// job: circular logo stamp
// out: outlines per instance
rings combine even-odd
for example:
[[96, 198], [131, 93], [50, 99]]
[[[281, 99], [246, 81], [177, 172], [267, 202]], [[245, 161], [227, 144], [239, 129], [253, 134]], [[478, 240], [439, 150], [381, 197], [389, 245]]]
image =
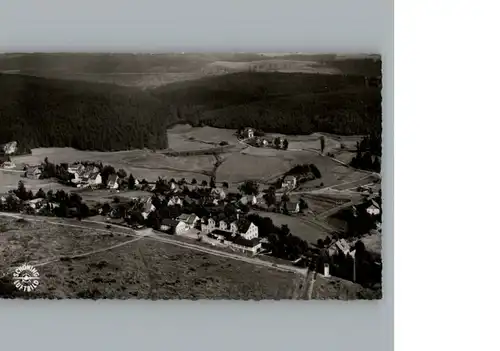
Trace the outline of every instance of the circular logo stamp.
[[21, 291], [30, 292], [34, 290], [38, 287], [40, 278], [39, 277], [39, 273], [36, 268], [30, 265], [24, 264], [16, 269], [13, 274], [14, 285]]

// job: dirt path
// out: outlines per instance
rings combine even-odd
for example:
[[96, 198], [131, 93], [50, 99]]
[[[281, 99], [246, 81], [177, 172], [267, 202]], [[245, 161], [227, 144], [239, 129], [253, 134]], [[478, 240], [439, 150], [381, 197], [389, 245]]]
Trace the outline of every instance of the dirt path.
[[135, 168], [153, 170], [163, 170], [181, 173], [192, 173], [196, 174], [207, 175], [208, 171], [202, 171], [190, 169], [191, 170], [182, 169], [171, 167], [166, 166], [160, 167], [152, 167], [140, 165], [138, 165], [128, 162], [123, 162], [121, 163], [125, 164], [130, 167]]
[[312, 276], [311, 280], [308, 287], [306, 299], [309, 300], [311, 300], [315, 282], [316, 280], [316, 274], [318, 273], [314, 273]]
[[294, 291], [292, 298], [293, 300], [302, 299], [310, 300], [312, 296], [313, 286], [314, 288], [315, 277], [316, 273], [309, 269], [308, 268], [307, 272], [301, 281], [298, 286]]

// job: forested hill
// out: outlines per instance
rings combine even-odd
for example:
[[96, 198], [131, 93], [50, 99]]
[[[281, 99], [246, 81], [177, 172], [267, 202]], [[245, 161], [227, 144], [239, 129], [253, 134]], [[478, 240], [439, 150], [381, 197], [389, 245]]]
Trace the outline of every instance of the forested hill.
[[137, 89], [127, 88], [112, 85], [72, 81], [57, 80], [18, 75], [0, 75], [0, 144], [14, 140], [18, 141], [21, 152], [34, 147], [69, 146], [79, 149], [100, 150], [115, 150], [133, 148], [148, 148], [157, 149], [167, 147], [166, 128], [173, 120], [166, 105], [150, 94]]
[[42, 78], [12, 74], [0, 74], [0, 144], [15, 140], [19, 142], [19, 151], [25, 151], [35, 147], [57, 147], [70, 146], [78, 149], [99, 150], [119, 150], [133, 148], [159, 149], [168, 147], [166, 129], [176, 123], [187, 122], [196, 126], [207, 125], [216, 127], [236, 129], [249, 126], [258, 128], [266, 132], [278, 132], [286, 134], [307, 134], [315, 132], [327, 132], [339, 134], [372, 134], [381, 132], [381, 88], [375, 84], [367, 84], [364, 76], [322, 75], [318, 74], [242, 72], [170, 84], [156, 89], [146, 91], [114, 85]]
[[362, 134], [379, 133], [381, 129], [381, 87], [376, 84], [366, 84], [364, 76], [325, 75], [296, 73], [266, 73], [244, 72], [170, 84], [152, 91], [165, 105], [176, 105], [176, 119], [196, 125], [206, 125], [223, 128], [256, 127], [268, 132], [278, 132], [290, 134], [305, 134], [319, 131], [341, 134]]

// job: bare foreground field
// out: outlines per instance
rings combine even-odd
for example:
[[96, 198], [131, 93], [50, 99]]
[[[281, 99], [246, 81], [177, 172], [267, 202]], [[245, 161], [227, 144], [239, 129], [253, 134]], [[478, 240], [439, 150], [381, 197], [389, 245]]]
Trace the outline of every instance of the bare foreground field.
[[[9, 270], [23, 263], [29, 263], [35, 266], [40, 274], [40, 285], [28, 296], [17, 293], [17, 295], [32, 298], [112, 298], [125, 299], [129, 298], [150, 299], [239, 299], [248, 300], [301, 298], [304, 281], [302, 275], [259, 266], [253, 264], [156, 241], [152, 238], [129, 236], [119, 230], [100, 230], [95, 228], [83, 229], [38, 222], [21, 221], [0, 216], [0, 259], [0, 293], [5, 294], [7, 290], [16, 293], [9, 279]], [[370, 298], [370, 292], [355, 284], [336, 279], [328, 280], [318, 277], [311, 293], [312, 299], [333, 299]]]

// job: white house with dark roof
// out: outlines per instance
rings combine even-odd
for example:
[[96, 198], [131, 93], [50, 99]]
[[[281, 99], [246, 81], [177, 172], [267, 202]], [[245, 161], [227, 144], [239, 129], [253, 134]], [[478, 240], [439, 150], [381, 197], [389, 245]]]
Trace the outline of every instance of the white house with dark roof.
[[213, 218], [203, 219], [201, 226], [201, 230], [204, 232], [209, 232], [213, 231], [216, 227], [216, 223], [214, 219]]
[[252, 128], [248, 127], [244, 129], [243, 134], [244, 137], [250, 139], [254, 138], [255, 134], [254, 136], [255, 130]]
[[376, 202], [373, 200], [371, 200], [371, 204], [366, 210], [366, 212], [372, 216], [374, 216], [380, 214], [380, 205]]
[[220, 230], [228, 230], [228, 225], [225, 221], [221, 220], [219, 223], [219, 226], [218, 226]]
[[257, 199], [255, 195], [244, 195], [239, 201], [241, 204], [246, 205], [253, 205], [257, 204]]
[[41, 175], [42, 172], [40, 167], [38, 166], [28, 166], [25, 173], [25, 177], [32, 179], [39, 179]]
[[187, 214], [183, 213], [176, 219], [179, 221], [184, 222], [189, 229], [193, 229], [198, 221], [199, 219], [199, 217], [194, 214]]
[[41, 198], [35, 198], [37, 199], [28, 200], [24, 202], [24, 204], [26, 207], [30, 207], [33, 209], [38, 209], [42, 207], [46, 201], [45, 199]]
[[169, 219], [163, 219], [161, 222], [160, 230], [164, 232], [167, 232], [173, 234], [181, 234], [187, 231], [188, 229], [187, 225], [183, 222], [175, 220]]
[[170, 198], [167, 204], [167, 206], [173, 206], [177, 205], [182, 206], [183, 204], [183, 203], [182, 199], [177, 196], [174, 196]]
[[285, 177], [284, 178], [282, 184], [282, 188], [289, 189], [294, 189], [297, 185], [297, 179], [295, 176], [289, 175]]
[[86, 167], [82, 164], [76, 163], [69, 166], [68, 167], [68, 172], [72, 174], [81, 173], [85, 168]]
[[149, 197], [144, 203], [144, 205], [141, 214], [145, 220], [147, 218], [151, 212], [152, 212], [156, 209], [154, 205], [153, 204], [152, 197]]
[[96, 186], [102, 184], [102, 177], [100, 173], [98, 172], [91, 174], [88, 179], [88, 185], [92, 186]]
[[286, 210], [290, 213], [299, 213], [300, 211], [300, 206], [298, 202], [289, 202], [291, 201], [287, 202], [286, 201], [285, 206]]
[[212, 196], [216, 199], [223, 200], [226, 198], [226, 194], [224, 190], [221, 188], [213, 188], [211, 191], [211, 196]]
[[119, 178], [117, 174], [111, 174], [113, 175], [109, 175], [107, 182], [107, 188], [112, 189], [118, 189], [119, 185], [118, 182]]
[[258, 238], [247, 239], [241, 236], [237, 236], [231, 241], [230, 246], [243, 251], [248, 251], [253, 253], [254, 254], [263, 246]]
[[254, 224], [251, 222], [247, 220], [239, 220], [231, 223], [230, 226], [229, 231], [240, 235], [244, 238], [249, 240], [258, 237], [258, 227]]

